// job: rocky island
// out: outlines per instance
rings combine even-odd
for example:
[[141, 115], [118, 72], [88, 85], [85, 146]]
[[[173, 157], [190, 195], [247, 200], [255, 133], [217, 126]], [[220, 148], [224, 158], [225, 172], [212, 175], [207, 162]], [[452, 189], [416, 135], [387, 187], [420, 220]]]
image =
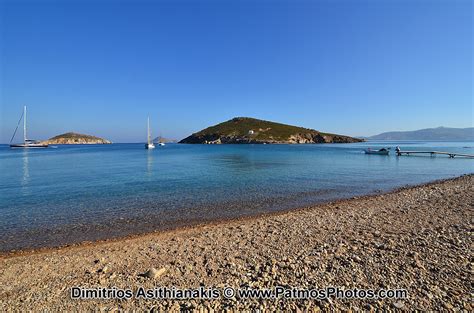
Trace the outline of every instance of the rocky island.
[[274, 144], [278, 143], [283, 144], [326, 143], [350, 143], [364, 141], [361, 139], [340, 135], [320, 132], [316, 130], [262, 120], [246, 117], [237, 117], [228, 121], [209, 127], [191, 135], [180, 141], [180, 143], [201, 144]]
[[51, 138], [47, 140], [42, 142], [43, 143], [51, 145], [52, 144], [111, 144], [112, 142], [108, 140], [94, 136], [76, 133], [72, 132], [68, 132]]
[[158, 143], [176, 143], [177, 141], [178, 140], [162, 137], [163, 136], [159, 136], [155, 138], [154, 137], [153, 142]]

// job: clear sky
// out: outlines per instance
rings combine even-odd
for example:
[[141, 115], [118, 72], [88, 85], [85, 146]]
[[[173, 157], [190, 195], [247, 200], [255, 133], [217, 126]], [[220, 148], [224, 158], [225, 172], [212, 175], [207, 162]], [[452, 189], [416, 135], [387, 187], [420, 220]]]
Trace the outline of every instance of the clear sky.
[[82, 132], [107, 138], [117, 142], [136, 142], [146, 140], [146, 117], [150, 114], [154, 135], [180, 139], [203, 128], [237, 116], [248, 116], [349, 135], [372, 135], [383, 131], [415, 129], [440, 126], [469, 127], [473, 126], [473, 6], [471, 1], [389, 1], [294, 1], [181, 1], [48, 1], [0, 0], [1, 57], [0, 142], [8, 143], [24, 106], [28, 105], [31, 138], [43, 139], [68, 131]]

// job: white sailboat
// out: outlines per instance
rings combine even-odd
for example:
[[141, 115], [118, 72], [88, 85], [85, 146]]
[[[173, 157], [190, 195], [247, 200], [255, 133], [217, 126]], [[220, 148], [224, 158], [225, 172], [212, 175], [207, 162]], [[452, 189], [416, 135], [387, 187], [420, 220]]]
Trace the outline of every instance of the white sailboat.
[[[14, 133], [10, 141], [10, 147], [13, 148], [47, 148], [49, 144], [44, 144], [40, 142], [35, 140], [27, 139], [27, 108], [28, 107], [24, 106], [24, 110], [22, 116], [21, 116]], [[12, 142], [15, 136], [19, 126], [22, 119], [23, 119], [23, 143], [21, 144], [12, 144]]]
[[145, 148], [148, 149], [153, 149], [155, 148], [155, 144], [154, 146], [151, 136], [150, 125], [149, 121], [149, 117], [148, 116], [147, 125], [147, 143], [145, 144]]

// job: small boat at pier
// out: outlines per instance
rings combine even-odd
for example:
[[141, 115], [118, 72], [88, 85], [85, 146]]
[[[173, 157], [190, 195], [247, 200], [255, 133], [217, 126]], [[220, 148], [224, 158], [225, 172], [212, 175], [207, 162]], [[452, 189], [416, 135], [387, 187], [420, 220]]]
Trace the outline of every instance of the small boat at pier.
[[385, 148], [382, 148], [378, 150], [372, 150], [371, 148], [367, 148], [369, 149], [364, 150], [365, 154], [383, 155], [389, 155], [389, 149]]

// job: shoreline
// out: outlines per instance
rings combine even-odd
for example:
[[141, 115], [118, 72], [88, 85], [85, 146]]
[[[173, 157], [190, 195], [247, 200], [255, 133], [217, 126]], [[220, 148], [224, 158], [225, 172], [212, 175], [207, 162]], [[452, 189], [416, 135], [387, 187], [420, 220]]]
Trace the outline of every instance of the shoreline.
[[[202, 309], [220, 311], [227, 309], [272, 311], [279, 310], [374, 310], [390, 308], [408, 310], [442, 309], [471, 311], [470, 290], [473, 254], [471, 250], [474, 194], [474, 175], [470, 174], [451, 179], [400, 188], [389, 193], [365, 196], [256, 217], [236, 220], [106, 242], [100, 242], [0, 258], [0, 311], [23, 310], [31, 309], [63, 311], [78, 310], [149, 310], [153, 308], [159, 311], [194, 310]], [[221, 288], [225, 287], [262, 289], [285, 285], [294, 288], [323, 288], [331, 286], [346, 289], [405, 289], [408, 293], [407, 299], [261, 299], [257, 298], [243, 299], [141, 299], [70, 299], [70, 289], [75, 286], [86, 288], [152, 289], [157, 287], [196, 288], [200, 286]], [[156, 276], [146, 277], [151, 270], [156, 269]]]
[[463, 177], [470, 176], [474, 177], [474, 174], [465, 174], [451, 178], [439, 179], [420, 184], [408, 185], [391, 189], [386, 191], [374, 192], [359, 196], [355, 196], [316, 203], [304, 206], [243, 216], [238, 217], [218, 218], [207, 221], [199, 221], [193, 224], [172, 226], [168, 229], [157, 230], [145, 232], [140, 232], [128, 235], [90, 241], [84, 241], [62, 245], [41, 247], [37, 248], [32, 248], [4, 251], [0, 251], [0, 260], [9, 258], [47, 253], [55, 251], [64, 251], [77, 248], [86, 247], [95, 247], [103, 244], [120, 242], [130, 240], [135, 240], [161, 234], [170, 234], [193, 229], [197, 230], [211, 226], [220, 226], [234, 222], [243, 222], [268, 217], [284, 215], [293, 212], [298, 212], [312, 209], [316, 207], [327, 205], [335, 205], [359, 199], [368, 199], [382, 195], [388, 195], [408, 190], [434, 185], [459, 179]]

